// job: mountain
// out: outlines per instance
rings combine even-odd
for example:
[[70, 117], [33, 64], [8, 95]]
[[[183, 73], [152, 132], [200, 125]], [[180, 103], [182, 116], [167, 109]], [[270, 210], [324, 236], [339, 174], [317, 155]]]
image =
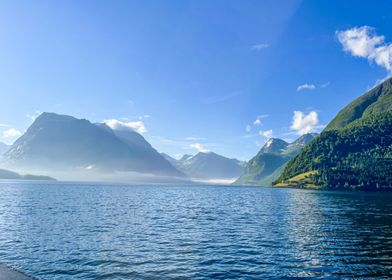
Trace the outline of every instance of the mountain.
[[328, 125], [325, 130], [326, 131], [342, 129], [349, 124], [357, 120], [376, 115], [383, 114], [392, 110], [392, 77], [372, 89], [368, 92], [353, 101], [341, 110], [337, 115]]
[[276, 186], [289, 186], [309, 188], [377, 190], [392, 190], [392, 79], [388, 79], [355, 100], [340, 111], [315, 141], [306, 146], [297, 156], [288, 163], [281, 175], [275, 183]]
[[160, 153], [162, 156], [174, 166], [178, 163], [178, 160], [165, 153], [161, 152], [163, 153]]
[[10, 146], [4, 143], [0, 142], [0, 156], [2, 156], [10, 147]]
[[288, 143], [282, 139], [274, 138], [269, 139], [256, 156], [251, 159], [247, 164], [242, 176], [233, 184], [240, 185], [259, 185], [268, 186], [279, 177], [286, 163], [297, 154], [304, 146], [312, 141], [318, 134], [312, 133], [303, 135], [292, 143]]
[[185, 155], [179, 160], [178, 160], [165, 153], [161, 153], [162, 156], [173, 166], [178, 170], [181, 170], [182, 166], [182, 161], [184, 157], [184, 156], [188, 156], [189, 155]]
[[21, 175], [15, 172], [7, 170], [1, 169], [0, 170], [0, 179], [5, 179], [9, 180], [10, 179], [15, 180], [13, 179], [20, 180], [45, 180], [54, 181], [55, 179], [51, 177], [47, 176], [37, 175], [29, 175], [31, 174], [25, 175]]
[[286, 155], [292, 157], [296, 156], [301, 150], [304, 147], [308, 144], [315, 138], [318, 136], [318, 133], [308, 133], [301, 136], [296, 140], [287, 146], [287, 148], [283, 151], [282, 152], [283, 155]]
[[53, 113], [42, 113], [28, 129], [11, 147], [4, 155], [0, 165], [19, 170], [45, 170], [56, 171], [60, 170], [69, 171], [94, 170], [98, 172], [126, 172], [130, 171], [163, 176], [171, 176], [184, 177], [182, 173], [177, 170], [165, 159], [139, 134], [128, 128], [114, 130], [105, 124], [93, 124], [87, 120]]
[[272, 138], [268, 140], [265, 145], [261, 148], [260, 153], [280, 154], [288, 147], [289, 143], [281, 139], [277, 138]]
[[235, 159], [230, 159], [212, 152], [200, 152], [193, 156], [189, 155], [185, 155], [179, 160], [174, 164], [179, 170], [186, 174], [189, 178], [196, 179], [206, 180], [217, 179], [224, 179], [228, 180], [237, 178], [242, 172], [244, 168], [244, 164], [240, 161]]
[[194, 156], [189, 154], [188, 154], [184, 154], [186, 155], [183, 155], [179, 161], [183, 163], [184, 162], [188, 159]]

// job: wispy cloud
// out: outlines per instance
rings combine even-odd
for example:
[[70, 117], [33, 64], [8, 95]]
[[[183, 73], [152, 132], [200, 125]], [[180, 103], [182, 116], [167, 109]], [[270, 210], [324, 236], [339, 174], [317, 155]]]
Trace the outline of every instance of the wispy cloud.
[[[169, 146], [177, 148], [181, 147], [181, 149], [186, 150], [188, 150], [188, 154], [190, 149], [199, 151], [200, 152], [207, 152], [211, 151], [206, 147], [214, 147], [221, 146], [221, 144], [218, 145], [213, 143], [201, 143], [197, 141], [201, 141], [206, 140], [206, 139], [207, 138], [190, 136], [191, 137], [185, 137], [179, 140], [177, 139], [169, 139], [165, 137], [153, 135], [152, 135], [148, 138], [153, 139], [153, 143], [159, 142], [159, 145], [162, 145]], [[190, 141], [195, 141], [193, 142]]]
[[152, 117], [150, 116], [152, 115], [146, 114], [142, 115], [130, 115], [126, 117], [123, 117], [119, 118], [119, 120], [124, 121], [128, 121], [136, 119], [142, 120], [145, 119]]
[[258, 126], [259, 126], [263, 123], [262, 122], [261, 120], [268, 117], [268, 115], [266, 114], [261, 115], [257, 116], [254, 122], [253, 121], [253, 125]]
[[260, 118], [256, 118], [256, 120], [252, 123], [256, 126], [260, 126], [261, 124], [261, 119]]
[[191, 136], [189, 137], [188, 137], [183, 138], [187, 141], [195, 141], [206, 140], [206, 138], [200, 137], [195, 137]]
[[0, 124], [0, 127], [8, 127], [10, 125], [4, 124]]
[[199, 152], [208, 152], [210, 151], [201, 144], [199, 143], [193, 143], [188, 145], [190, 146], [188, 147], [195, 149]]
[[320, 88], [325, 88], [329, 86], [330, 84], [330, 82], [327, 82], [322, 84], [321, 83]]
[[259, 135], [266, 138], [271, 138], [273, 135], [273, 130], [271, 129], [269, 130], [264, 131], [260, 130], [259, 133]]
[[297, 91], [309, 90], [313, 90], [317, 87], [313, 84], [310, 84], [306, 83], [301, 85], [300, 84], [297, 88]]
[[252, 138], [253, 136], [257, 136], [257, 133], [251, 134], [250, 132], [252, 131], [252, 127], [261, 126], [262, 124], [262, 119], [266, 118], [269, 116], [266, 114], [262, 114], [264, 115], [260, 115], [256, 116], [256, 119], [254, 120], [252, 124], [250, 124], [246, 125], [245, 129], [246, 133], [247, 134], [242, 137], [247, 138]]
[[329, 86], [330, 84], [330, 82], [326, 82], [322, 84], [318, 86], [319, 85], [308, 83], [302, 84], [297, 87], [297, 91], [300, 92], [298, 91], [309, 90], [314, 90], [318, 88], [325, 88]]
[[301, 135], [315, 131], [319, 126], [319, 120], [318, 115], [316, 111], [311, 111], [311, 112], [307, 114], [301, 111], [294, 111], [291, 127], [290, 128], [295, 131], [298, 135]]
[[251, 46], [251, 50], [259, 51], [269, 47], [269, 44], [265, 43], [258, 43], [260, 44], [256, 44]]
[[22, 135], [22, 132], [16, 129], [12, 128], [9, 129], [2, 132], [4, 133], [2, 133], [4, 138], [13, 138], [18, 137]]
[[138, 116], [139, 119], [145, 119], [150, 118], [150, 115], [149, 114], [145, 114], [145, 115]]
[[345, 51], [356, 57], [366, 58], [370, 62], [374, 62], [378, 65], [384, 68], [392, 75], [392, 43], [386, 43], [384, 36], [377, 35], [374, 28], [367, 26], [363, 26], [361, 27], [356, 27], [349, 29], [341, 31], [337, 31], [336, 34], [337, 38], [342, 45], [344, 50]]
[[256, 117], [255, 121], [253, 123], [254, 126], [258, 126], [262, 125], [262, 119], [266, 118], [269, 116], [266, 114], [262, 115], [260, 115]]
[[119, 120], [115, 119], [110, 119], [108, 120], [104, 120], [104, 123], [114, 130], [125, 130], [130, 129], [139, 133], [142, 134], [147, 132], [144, 122], [140, 121], [130, 122], [123, 122]]

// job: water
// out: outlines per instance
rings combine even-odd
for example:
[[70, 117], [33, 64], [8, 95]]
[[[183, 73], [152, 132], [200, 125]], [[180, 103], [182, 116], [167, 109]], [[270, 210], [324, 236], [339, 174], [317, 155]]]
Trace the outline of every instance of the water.
[[349, 278], [387, 277], [392, 275], [392, 194], [347, 193], [308, 191], [303, 190], [220, 186], [168, 186], [162, 185], [136, 186], [101, 184], [2, 182], [0, 186], [0, 261], [22, 270], [41, 279], [254, 279], [273, 279], [282, 277]]

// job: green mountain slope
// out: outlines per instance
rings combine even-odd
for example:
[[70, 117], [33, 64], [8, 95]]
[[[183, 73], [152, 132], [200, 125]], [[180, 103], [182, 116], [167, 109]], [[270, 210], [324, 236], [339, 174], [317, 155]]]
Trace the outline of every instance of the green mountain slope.
[[328, 125], [325, 130], [326, 131], [336, 129], [340, 129], [352, 122], [363, 117], [383, 113], [392, 110], [392, 77], [377, 86], [358, 98], [353, 101], [340, 111], [337, 115]]
[[338, 114], [315, 141], [306, 146], [297, 156], [288, 163], [279, 179], [275, 182], [275, 186], [315, 187], [333, 189], [388, 190], [392, 190], [392, 79], [389, 79], [352, 102], [342, 110]]
[[248, 162], [244, 171], [240, 178], [233, 183], [237, 185], [253, 185], [270, 186], [274, 180], [276, 180], [281, 174], [286, 163], [297, 154], [305, 145], [313, 140], [318, 134], [305, 134], [292, 143], [290, 144], [281, 139], [273, 138], [268, 141], [262, 148], [257, 155]]

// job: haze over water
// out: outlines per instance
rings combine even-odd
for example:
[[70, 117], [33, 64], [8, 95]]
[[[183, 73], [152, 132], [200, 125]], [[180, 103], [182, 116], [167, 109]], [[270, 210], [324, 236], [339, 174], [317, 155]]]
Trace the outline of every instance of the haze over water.
[[2, 182], [0, 189], [0, 261], [17, 268], [41, 279], [171, 279], [175, 278], [212, 279], [234, 278], [251, 279], [290, 277], [341, 278], [353, 277], [360, 278], [392, 276], [392, 196], [388, 193], [345, 193], [283, 189], [223, 186], [159, 185], [131, 185], [82, 183]]

